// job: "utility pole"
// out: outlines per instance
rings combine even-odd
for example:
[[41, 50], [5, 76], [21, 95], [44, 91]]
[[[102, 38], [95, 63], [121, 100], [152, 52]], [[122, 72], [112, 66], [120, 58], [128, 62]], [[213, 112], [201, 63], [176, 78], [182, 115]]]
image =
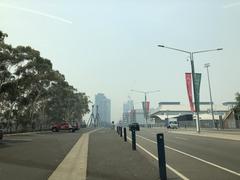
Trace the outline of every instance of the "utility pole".
[[207, 70], [208, 83], [209, 87], [210, 100], [211, 108], [212, 119], [213, 123], [213, 127], [215, 127], [215, 121], [214, 116], [213, 103], [212, 96], [211, 87], [209, 75], [209, 69], [208, 68], [210, 67], [210, 63], [206, 63], [204, 66]]

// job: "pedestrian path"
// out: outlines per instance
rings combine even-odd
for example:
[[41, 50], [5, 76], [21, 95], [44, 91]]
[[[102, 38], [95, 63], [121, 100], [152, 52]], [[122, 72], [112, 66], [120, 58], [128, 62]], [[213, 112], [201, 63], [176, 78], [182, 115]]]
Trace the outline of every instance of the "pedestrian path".
[[159, 178], [158, 170], [157, 166], [157, 162], [149, 156], [145, 154], [139, 150], [133, 151], [130, 142], [124, 142], [123, 138], [119, 137], [116, 132], [112, 129], [103, 129], [91, 134], [89, 140], [88, 166], [87, 169], [87, 180], [158, 180]]
[[180, 129], [181, 130], [169, 130], [166, 132], [171, 133], [180, 134], [191, 135], [205, 137], [217, 138], [221, 139], [232, 140], [240, 141], [240, 134], [238, 133], [234, 133], [236, 134], [224, 132], [223, 133], [214, 131], [202, 131], [199, 133], [195, 132], [197, 131], [184, 130]]

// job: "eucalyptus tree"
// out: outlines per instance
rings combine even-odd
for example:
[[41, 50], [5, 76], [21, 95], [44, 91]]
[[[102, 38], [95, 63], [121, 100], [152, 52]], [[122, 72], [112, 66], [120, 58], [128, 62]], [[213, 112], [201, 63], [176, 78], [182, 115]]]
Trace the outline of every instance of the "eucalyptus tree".
[[18, 77], [17, 81], [18, 83], [18, 87], [21, 92], [21, 97], [19, 102], [22, 106], [23, 115], [25, 114], [30, 124], [34, 127], [36, 123], [36, 118], [41, 110], [42, 107], [45, 106], [45, 102], [48, 94], [48, 90], [50, 87], [52, 82], [57, 80], [54, 72], [52, 68], [52, 64], [50, 60], [41, 57], [39, 52], [35, 50], [30, 47], [17, 47], [24, 56], [22, 57], [21, 62], [25, 63], [21, 66], [19, 66], [14, 74]]
[[66, 120], [81, 119], [85, 113], [89, 112], [88, 105], [89, 101], [85, 93], [79, 93], [73, 86], [69, 85], [64, 76], [59, 71], [53, 70], [51, 61], [40, 56], [40, 52], [28, 46], [19, 46], [14, 48], [3, 41], [8, 36], [0, 31], [0, 104], [1, 108], [0, 115], [0, 120], [4, 118], [8, 121], [7, 126], [9, 127], [11, 121], [14, 120], [16, 129], [20, 124], [24, 128], [31, 124], [34, 129], [35, 124], [40, 124], [43, 122], [59, 121]]
[[85, 114], [89, 112], [89, 108], [88, 106], [89, 100], [85, 93], [79, 93], [74, 87], [70, 85], [65, 81], [60, 81], [57, 83], [52, 85], [49, 89], [50, 98], [47, 104], [47, 113], [50, 118], [52, 118], [49, 120], [53, 122], [60, 121], [68, 121], [81, 120], [84, 114]]
[[0, 30], [0, 109], [1, 109], [0, 113], [0, 117], [1, 121], [6, 119], [5, 123], [5, 127], [6, 126], [8, 130], [11, 124], [10, 118], [11, 119], [13, 107], [15, 106], [15, 101], [17, 94], [16, 89], [15, 78], [12, 74], [11, 72], [11, 68], [15, 62], [14, 59], [14, 48], [10, 45], [5, 44], [4, 41], [5, 37], [7, 37], [7, 34], [1, 32]]

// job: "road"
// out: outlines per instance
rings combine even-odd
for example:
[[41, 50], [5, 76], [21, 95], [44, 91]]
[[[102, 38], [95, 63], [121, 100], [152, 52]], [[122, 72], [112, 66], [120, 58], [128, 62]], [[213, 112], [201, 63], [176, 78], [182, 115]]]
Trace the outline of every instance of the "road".
[[89, 129], [82, 129], [79, 131], [74, 133], [64, 132], [60, 132], [56, 133], [48, 132], [35, 134], [21, 135], [14, 136], [4, 137], [4, 140], [0, 142], [0, 179], [7, 180], [40, 180], [47, 179], [56, 168], [84, 132], [89, 131]]
[[156, 134], [161, 132], [164, 133], [165, 139], [165, 147], [167, 164], [183, 176], [183, 179], [207, 179], [211, 180], [215, 179], [217, 180], [240, 179], [240, 158], [239, 154], [240, 150], [240, 141], [219, 139], [215, 138], [195, 136], [191, 135], [170, 133], [162, 129], [150, 128], [142, 128], [141, 131], [137, 132], [137, 143], [141, 146], [144, 151], [157, 157]]
[[[90, 137], [88, 157], [88, 179], [98, 179], [102, 177], [122, 177], [137, 178], [136, 174], [142, 178], [147, 177], [153, 179], [158, 179], [156, 134], [161, 132], [164, 133], [167, 168], [168, 175], [170, 179], [217, 180], [234, 180], [240, 179], [240, 140], [233, 140], [198, 136], [191, 134], [184, 134], [174, 131], [170, 132], [159, 128], [141, 128], [141, 131], [137, 132], [137, 144], [138, 142], [137, 152], [133, 152], [130, 145], [117, 136], [113, 130], [109, 130], [103, 129], [93, 133]], [[78, 132], [73, 133], [63, 132], [58, 133], [46, 132], [42, 133], [21, 135], [5, 137], [3, 141], [0, 141], [0, 179], [15, 180], [40, 180], [47, 179], [53, 172], [66, 156], [83, 133], [91, 131], [88, 129], [83, 129]], [[219, 135], [226, 136], [225, 132]], [[129, 130], [127, 135], [130, 137]], [[82, 155], [77, 157], [81, 159]], [[74, 160], [70, 162], [76, 163]]]

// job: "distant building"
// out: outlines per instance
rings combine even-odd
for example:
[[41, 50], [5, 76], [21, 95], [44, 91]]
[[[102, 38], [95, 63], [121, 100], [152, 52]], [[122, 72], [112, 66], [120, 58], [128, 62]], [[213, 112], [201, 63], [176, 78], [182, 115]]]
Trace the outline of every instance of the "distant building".
[[[135, 112], [136, 122], [140, 124], [141, 125], [145, 125], [146, 124], [146, 120], [143, 109], [136, 109]], [[154, 120], [148, 116], [147, 123], [150, 124], [155, 124]], [[152, 109], [150, 109], [150, 112], [154, 110]]]
[[[132, 123], [135, 122], [140, 123], [138, 124], [142, 125], [146, 124], [146, 119], [144, 115], [143, 109], [134, 109], [134, 102], [132, 100], [128, 100], [127, 102], [123, 104], [123, 121], [124, 125], [127, 125]], [[148, 124], [152, 124], [154, 123], [153, 119], [150, 119], [150, 117], [148, 117]]]
[[[128, 125], [132, 120], [133, 122], [134, 117], [132, 116], [135, 114], [133, 114], [134, 108], [134, 104], [133, 100], [128, 100], [127, 102], [123, 104], [123, 115], [122, 120], [123, 118], [123, 123], [124, 125]], [[131, 113], [132, 115], [130, 115]]]
[[100, 118], [99, 120], [99, 124], [102, 125], [109, 125], [111, 122], [111, 103], [110, 99], [109, 99], [102, 93], [97, 93], [99, 94], [95, 95], [95, 115], [97, 112], [96, 113], [96, 108], [98, 105], [98, 110], [99, 118]]
[[[179, 102], [160, 102], [158, 108], [156, 109], [150, 114], [151, 118], [155, 118], [155, 123], [163, 125], [167, 119], [171, 118], [175, 118], [177, 119], [180, 126], [195, 126], [195, 120], [196, 118], [193, 112], [191, 112], [189, 105], [184, 105]], [[210, 102], [201, 102], [200, 105], [200, 111], [199, 113], [200, 123], [202, 127], [213, 127], [214, 125], [212, 119], [210, 104]], [[214, 118], [218, 124], [220, 124], [219, 119], [221, 115], [222, 117], [228, 112], [232, 105], [232, 103], [226, 102], [228, 103], [218, 104], [219, 105], [213, 104], [214, 116]]]
[[134, 110], [134, 104], [133, 100], [128, 100], [127, 102], [123, 104], [123, 112], [125, 113], [131, 111], [133, 108]]

